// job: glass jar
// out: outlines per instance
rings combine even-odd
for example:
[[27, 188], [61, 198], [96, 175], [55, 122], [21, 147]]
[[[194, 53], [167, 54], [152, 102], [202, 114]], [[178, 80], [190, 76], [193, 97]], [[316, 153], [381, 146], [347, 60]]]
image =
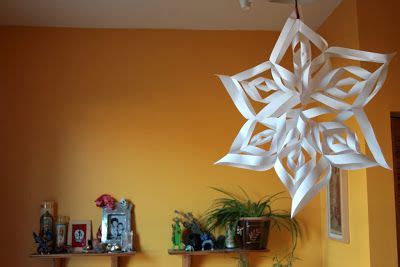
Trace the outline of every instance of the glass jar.
[[40, 217], [40, 235], [46, 242], [49, 248], [53, 245], [53, 239], [54, 235], [53, 231], [54, 219], [54, 202], [52, 201], [46, 201], [41, 204]]
[[68, 229], [69, 217], [67, 216], [58, 216], [55, 223], [55, 246], [57, 249], [61, 249], [66, 247], [67, 243], [67, 233]]
[[229, 249], [235, 248], [237, 247], [235, 242], [235, 238], [236, 230], [233, 224], [231, 223], [227, 223], [225, 227], [225, 233], [226, 237], [225, 242], [225, 247]]

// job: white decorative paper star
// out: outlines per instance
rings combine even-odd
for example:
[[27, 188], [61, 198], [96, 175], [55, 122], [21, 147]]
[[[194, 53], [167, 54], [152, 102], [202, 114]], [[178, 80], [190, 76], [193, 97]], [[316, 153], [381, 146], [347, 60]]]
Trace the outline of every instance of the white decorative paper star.
[[[231, 147], [230, 152], [216, 163], [259, 171], [263, 171], [273, 168], [290, 193], [292, 200], [292, 218], [330, 181], [332, 166], [347, 170], [365, 168], [378, 165], [389, 169], [363, 108], [380, 90], [386, 78], [389, 62], [393, 55], [387, 55], [336, 47], [329, 48], [325, 40], [293, 15], [288, 19], [274, 48], [269, 60], [233, 76], [219, 76], [237, 108], [247, 121], [240, 130]], [[353, 116], [358, 123], [374, 159], [371, 159], [361, 153], [357, 136], [344, 122]], [[336, 58], [379, 63], [379, 67], [373, 73], [359, 66], [351, 66], [332, 68], [331, 59]], [[279, 64], [291, 44], [293, 59], [293, 73]], [[318, 48], [321, 54], [312, 59], [311, 44]], [[257, 113], [253, 102], [261, 103], [263, 107]]]

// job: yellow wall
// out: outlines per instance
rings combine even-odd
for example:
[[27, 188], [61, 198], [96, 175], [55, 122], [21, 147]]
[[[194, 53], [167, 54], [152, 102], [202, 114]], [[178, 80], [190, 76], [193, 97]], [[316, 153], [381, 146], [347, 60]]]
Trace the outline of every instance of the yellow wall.
[[[391, 267], [397, 266], [397, 257], [393, 177], [393, 172], [376, 166], [365, 171], [350, 172], [349, 181], [350, 244], [345, 244], [327, 239], [324, 228], [326, 224], [324, 212], [325, 203], [322, 195], [322, 226], [323, 261], [326, 266], [358, 266]], [[385, 53], [400, 51], [400, 40], [399, 33], [400, 18], [397, 11], [400, 6], [397, 0], [382, 1], [344, 0], [340, 5], [321, 27], [320, 32], [327, 38], [331, 45], [358, 48], [364, 50]], [[397, 55], [391, 64], [387, 81], [380, 93], [367, 106], [366, 110], [384, 154], [391, 166], [392, 159], [390, 124], [390, 111], [400, 111], [399, 99], [400, 95], [397, 86], [399, 82], [400, 60]], [[362, 63], [363, 67], [369, 68], [374, 66]]]
[[[174, 209], [191, 210], [197, 214], [206, 210], [217, 195], [209, 190], [208, 185], [234, 190], [238, 184], [246, 188], [254, 197], [285, 190], [273, 171], [262, 173], [211, 165], [228, 150], [237, 131], [244, 122], [214, 73], [234, 74], [267, 58], [278, 35], [272, 32], [204, 31], [95, 30], [3, 27], [0, 31], [0, 112], [1, 130], [0, 177], [2, 185], [0, 191], [4, 199], [0, 224], [2, 247], [0, 251], [3, 266], [49, 266], [49, 262], [28, 259], [28, 254], [34, 250], [30, 232], [38, 229], [39, 204], [45, 199], [55, 199], [59, 204], [59, 214], [69, 215], [73, 219], [92, 219], [94, 228], [100, 224], [101, 212], [94, 204], [95, 198], [103, 193], [112, 193], [116, 198], [126, 197], [135, 203], [134, 218], [140, 252], [124, 266], [176, 267], [180, 265], [181, 258], [166, 255], [170, 245], [171, 221]], [[320, 200], [318, 196], [298, 215], [304, 226], [304, 241], [297, 254], [302, 260], [295, 266], [320, 267], [321, 262]], [[195, 259], [194, 266], [234, 266], [235, 262], [229, 255]], [[106, 259], [73, 259], [68, 266], [107, 266]], [[253, 258], [254, 266], [270, 266], [269, 259]], [[273, 234], [270, 248], [279, 248], [279, 235]], [[289, 209], [289, 202], [283, 205]]]
[[[369, 237], [368, 230], [369, 226], [368, 217], [367, 180], [365, 170], [348, 171], [349, 220], [350, 238], [350, 243], [346, 244], [327, 238], [326, 207], [326, 189], [321, 195], [322, 234], [323, 266], [332, 267], [338, 266], [343, 267], [364, 266], [362, 267], [370, 266], [369, 247]], [[319, 33], [327, 40], [330, 46], [336, 46], [347, 47], [357, 49], [359, 46], [356, 0], [344, 0], [319, 29]], [[356, 123], [351, 120], [350, 125], [358, 130]], [[337, 62], [345, 64], [349, 62]], [[363, 139], [362, 141], [362, 147], [364, 147]]]
[[[368, 204], [369, 210], [370, 234], [371, 266], [398, 266], [397, 259], [394, 188], [394, 180], [392, 171], [378, 168], [367, 169], [368, 183]], [[400, 17], [398, 11], [400, 7], [399, 1], [395, 0], [387, 0], [385, 1], [358, 1], [358, 17], [360, 28], [359, 32], [361, 49], [365, 50], [383, 52], [383, 53], [400, 52]], [[392, 152], [390, 122], [390, 111], [400, 111], [400, 94], [399, 87], [400, 79], [399, 75], [400, 69], [400, 58], [398, 54], [391, 63], [389, 74], [385, 86], [367, 108], [371, 123], [375, 125], [375, 132], [387, 160], [392, 166]], [[367, 68], [371, 66], [364, 64]]]

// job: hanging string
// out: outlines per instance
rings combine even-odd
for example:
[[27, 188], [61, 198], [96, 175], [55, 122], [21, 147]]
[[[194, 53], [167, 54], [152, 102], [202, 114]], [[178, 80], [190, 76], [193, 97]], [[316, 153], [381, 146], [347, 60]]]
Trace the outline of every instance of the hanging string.
[[298, 4], [298, 0], [295, 0], [295, 7], [297, 19], [300, 19], [300, 14]]

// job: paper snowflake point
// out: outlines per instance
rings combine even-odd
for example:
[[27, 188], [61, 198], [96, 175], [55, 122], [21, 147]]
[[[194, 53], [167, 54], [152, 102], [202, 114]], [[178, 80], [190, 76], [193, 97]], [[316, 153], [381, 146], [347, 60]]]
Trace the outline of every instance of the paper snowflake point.
[[[292, 198], [292, 218], [329, 182], [333, 166], [347, 170], [366, 168], [376, 166], [389, 167], [385, 160], [370, 123], [363, 108], [380, 90], [386, 78], [390, 60], [393, 56], [337, 47], [329, 47], [325, 40], [292, 14], [288, 19], [272, 52], [269, 60], [233, 76], [218, 75], [238, 110], [247, 120], [240, 130], [233, 143], [228, 154], [219, 160], [216, 164], [262, 171], [274, 168], [278, 176], [289, 192]], [[373, 73], [359, 66], [348, 66], [333, 68], [331, 62], [332, 57], [358, 61], [378, 63], [379, 67]], [[369, 158], [361, 152], [357, 135], [344, 122], [352, 117], [356, 120], [374, 159]], [[293, 63], [293, 72], [279, 65], [290, 46], [292, 47]], [[311, 43], [320, 51], [320, 55], [312, 59], [311, 50]], [[262, 103], [262, 109], [256, 112], [253, 102]]]

